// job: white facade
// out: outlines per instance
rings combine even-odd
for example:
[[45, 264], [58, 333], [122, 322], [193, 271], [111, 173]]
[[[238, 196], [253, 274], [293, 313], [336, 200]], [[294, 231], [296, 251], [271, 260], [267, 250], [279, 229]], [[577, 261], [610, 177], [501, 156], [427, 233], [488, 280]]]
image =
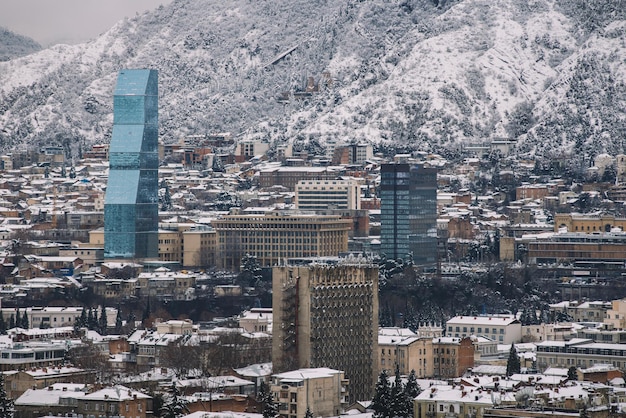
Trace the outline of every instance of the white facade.
[[[80, 317], [82, 313], [82, 307], [30, 307], [19, 309], [20, 319], [26, 310], [30, 328], [53, 327], [58, 327], [73, 326], [76, 319]], [[5, 321], [8, 325], [11, 315], [15, 321], [19, 310], [13, 308], [2, 308], [2, 314]], [[99, 309], [97, 314], [100, 314]]]
[[358, 184], [355, 180], [301, 180], [296, 184], [295, 191], [295, 200], [296, 208], [302, 210], [315, 210], [338, 209], [359, 210], [361, 206], [360, 188]]
[[521, 323], [512, 315], [499, 315], [497, 316], [458, 316], [451, 319], [446, 323], [446, 336], [462, 338], [473, 335], [478, 336], [484, 336], [493, 340], [501, 344], [508, 344], [521, 342], [522, 332]]
[[245, 311], [241, 314], [238, 320], [239, 322], [239, 327], [250, 333], [263, 332], [270, 334], [272, 333], [273, 317], [272, 308], [252, 308], [251, 310]]
[[235, 155], [242, 156], [247, 158], [251, 158], [257, 156], [264, 155], [269, 149], [269, 143], [260, 141], [248, 140], [238, 142], [236, 148]]

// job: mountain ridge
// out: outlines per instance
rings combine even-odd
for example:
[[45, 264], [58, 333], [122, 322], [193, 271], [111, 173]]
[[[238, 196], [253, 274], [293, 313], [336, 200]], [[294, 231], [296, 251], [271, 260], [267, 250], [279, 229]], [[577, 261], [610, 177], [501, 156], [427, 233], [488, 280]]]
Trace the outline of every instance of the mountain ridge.
[[[72, 155], [91, 144], [109, 141], [112, 118], [112, 93], [117, 72], [123, 68], [153, 67], [160, 71], [160, 136], [168, 143], [190, 134], [231, 130], [238, 138], [256, 138], [276, 143], [291, 141], [297, 146], [324, 145], [342, 141], [366, 141], [437, 152], [500, 138], [516, 140], [518, 154], [537, 159], [572, 158], [570, 165], [581, 171], [598, 152], [620, 152], [626, 113], [626, 45], [626, 18], [617, 1], [601, 0], [590, 6], [581, 0], [535, 0], [521, 3], [511, 0], [466, 0], [437, 4], [426, 0], [318, 1], [245, 2], [232, 0], [220, 2], [176, 0], [168, 5], [120, 22], [92, 42], [78, 45], [58, 45], [27, 56], [0, 63], [0, 144], [5, 151], [17, 146], [59, 142]], [[305, 92], [311, 76], [318, 90]]]

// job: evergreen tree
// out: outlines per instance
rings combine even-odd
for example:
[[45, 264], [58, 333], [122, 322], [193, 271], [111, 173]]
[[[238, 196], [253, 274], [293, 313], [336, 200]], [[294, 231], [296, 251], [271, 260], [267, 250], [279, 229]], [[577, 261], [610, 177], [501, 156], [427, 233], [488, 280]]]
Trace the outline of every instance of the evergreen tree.
[[575, 366], [571, 366], [568, 370], [567, 376], [569, 381], [570, 380], [574, 381], [578, 380], [577, 374], [577, 370]]
[[29, 329], [30, 327], [29, 320], [28, 318], [26, 309], [25, 309], [22, 316], [21, 323], [21, 327], [25, 329]]
[[163, 211], [168, 211], [172, 209], [171, 195], [167, 181], [163, 180], [161, 184], [160, 188], [164, 190], [161, 196], [161, 193], [160, 196], [160, 204], [161, 202], [160, 210]]
[[133, 329], [135, 328], [136, 317], [134, 313], [131, 310], [128, 314], [127, 319], [127, 326], [130, 326], [132, 330]]
[[268, 387], [266, 383], [262, 381], [260, 385], [259, 386], [257, 394], [257, 401], [261, 403], [263, 403], [264, 402], [266, 397], [267, 397]]
[[10, 318], [9, 319], [9, 329], [15, 328], [15, 319], [14, 314], [11, 314]]
[[216, 155], [214, 155], [212, 163], [212, 171], [215, 172], [224, 172], [224, 166], [222, 161], [220, 157]]
[[15, 314], [14, 327], [22, 328], [22, 317], [19, 309], [18, 307]]
[[121, 309], [119, 304], [118, 303], [116, 319], [115, 324], [115, 332], [116, 334], [120, 334], [122, 331], [123, 323], [121, 315]]
[[510, 376], [517, 373], [520, 373], [521, 369], [521, 364], [514, 344], [511, 344], [511, 348], [509, 354], [507, 362], [506, 375]]
[[0, 334], [2, 335], [6, 335], [7, 325], [2, 314], [0, 312]]
[[106, 335], [107, 333], [107, 328], [108, 326], [107, 321], [106, 308], [104, 304], [102, 304], [100, 318], [99, 316], [98, 325], [98, 329], [101, 335]]
[[169, 397], [164, 403], [160, 410], [162, 418], [176, 418], [189, 413], [189, 410], [184, 400], [180, 395], [180, 392], [176, 386], [176, 382], [173, 382], [170, 390]]
[[13, 418], [15, 411], [14, 407], [14, 403], [12, 399], [8, 398], [5, 388], [4, 374], [0, 373], [0, 418]]
[[404, 386], [402, 382], [398, 363], [396, 365], [395, 374], [395, 378], [394, 382], [391, 387], [390, 404], [390, 417], [409, 417], [408, 404]]
[[406, 383], [404, 390], [408, 403], [409, 416], [413, 416], [413, 399], [421, 393], [421, 389], [417, 381], [415, 370], [411, 370]]
[[144, 321], [150, 317], [151, 315], [150, 299], [148, 298], [145, 309], [142, 316], [142, 321]]
[[87, 315], [87, 311], [86, 307], [83, 306], [81, 313], [81, 315], [74, 323], [74, 327], [76, 332], [77, 331], [81, 328], [85, 327], [87, 323], [88, 320]]
[[389, 383], [387, 374], [384, 369], [380, 374], [375, 388], [375, 392], [370, 408], [374, 411], [373, 418], [380, 418], [389, 417], [391, 412], [391, 389]]
[[279, 416], [279, 406], [275, 401], [273, 396], [271, 392], [264, 382], [261, 385], [259, 392], [259, 398], [263, 406], [262, 414], [264, 418], [274, 418]]
[[94, 328], [95, 321], [94, 320], [94, 315], [93, 310], [94, 309], [90, 308], [88, 310], [86, 326], [88, 329], [93, 330]]

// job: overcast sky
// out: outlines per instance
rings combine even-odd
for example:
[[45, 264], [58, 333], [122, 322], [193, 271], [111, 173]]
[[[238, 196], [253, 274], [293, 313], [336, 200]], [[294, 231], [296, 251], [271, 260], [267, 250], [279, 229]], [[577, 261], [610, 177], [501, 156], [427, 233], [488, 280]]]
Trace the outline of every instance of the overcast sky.
[[137, 12], [142, 13], [147, 10], [155, 9], [160, 5], [169, 3], [173, 0], [0, 0], [0, 25], [16, 33], [30, 37], [45, 47], [59, 43], [81, 43], [94, 38], [111, 28], [114, 24], [125, 17], [133, 17]]

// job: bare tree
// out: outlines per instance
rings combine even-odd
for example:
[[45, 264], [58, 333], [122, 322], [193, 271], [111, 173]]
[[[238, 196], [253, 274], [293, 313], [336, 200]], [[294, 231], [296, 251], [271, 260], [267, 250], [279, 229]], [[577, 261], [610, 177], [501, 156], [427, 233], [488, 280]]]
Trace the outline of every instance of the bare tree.
[[192, 369], [201, 369], [202, 365], [202, 361], [201, 350], [199, 346], [191, 346], [185, 345], [180, 342], [171, 343], [160, 352], [160, 363], [165, 367], [173, 369], [177, 377], [187, 376]]
[[92, 382], [88, 383], [105, 383], [110, 381], [112, 376], [112, 372], [108, 356], [89, 340], [79, 346], [73, 347], [70, 349], [67, 356], [70, 363], [77, 367], [94, 372], [92, 376]]

